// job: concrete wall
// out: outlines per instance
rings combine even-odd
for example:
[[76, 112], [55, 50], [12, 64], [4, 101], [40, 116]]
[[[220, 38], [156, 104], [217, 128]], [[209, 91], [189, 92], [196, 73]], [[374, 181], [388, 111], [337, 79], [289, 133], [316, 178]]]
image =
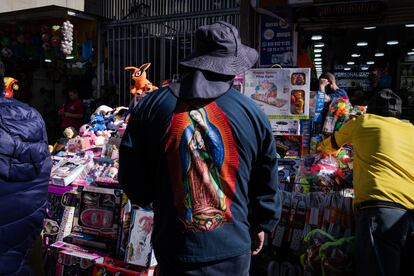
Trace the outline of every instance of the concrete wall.
[[81, 11], [84, 11], [85, 4], [85, 0], [0, 0], [0, 13], [9, 12], [27, 9], [42, 7], [46, 6], [53, 5], [64, 7]]

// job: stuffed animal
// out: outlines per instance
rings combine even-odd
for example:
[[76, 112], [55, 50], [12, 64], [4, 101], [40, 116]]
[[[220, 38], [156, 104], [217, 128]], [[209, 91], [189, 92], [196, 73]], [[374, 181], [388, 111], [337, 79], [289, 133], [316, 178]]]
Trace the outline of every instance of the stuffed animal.
[[92, 126], [91, 131], [97, 132], [98, 131], [102, 131], [106, 130], [105, 119], [103, 115], [101, 114], [96, 114], [92, 116], [91, 121]]
[[77, 133], [74, 127], [70, 127], [66, 128], [63, 132], [65, 138], [70, 139], [75, 138], [73, 137], [77, 136]]
[[131, 76], [135, 83], [135, 85], [130, 88], [130, 93], [134, 95], [141, 95], [145, 93], [149, 93], [157, 89], [158, 89], [158, 87], [153, 85], [152, 84], [147, 78], [146, 70], [150, 67], [151, 63], [146, 63], [138, 67], [132, 67], [134, 66], [125, 67], [124, 70], [127, 71], [133, 70], [133, 74]]

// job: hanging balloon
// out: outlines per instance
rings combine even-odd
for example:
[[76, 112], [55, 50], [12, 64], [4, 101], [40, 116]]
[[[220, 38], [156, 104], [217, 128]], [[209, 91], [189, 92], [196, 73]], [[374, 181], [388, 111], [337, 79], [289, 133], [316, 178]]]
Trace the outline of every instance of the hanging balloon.
[[61, 51], [66, 55], [70, 55], [73, 49], [72, 45], [73, 41], [73, 26], [70, 22], [70, 21], [67, 20], [63, 22], [61, 30], [62, 36], [63, 37], [61, 43]]

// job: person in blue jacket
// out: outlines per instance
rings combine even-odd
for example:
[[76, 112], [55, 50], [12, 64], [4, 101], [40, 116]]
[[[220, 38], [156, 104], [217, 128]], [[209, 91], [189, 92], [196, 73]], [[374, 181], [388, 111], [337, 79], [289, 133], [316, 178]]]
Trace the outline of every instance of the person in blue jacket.
[[263, 245], [265, 232], [272, 232], [280, 219], [281, 201], [277, 186], [277, 168], [275, 142], [270, 124], [266, 116], [251, 100], [231, 87], [235, 76], [249, 69], [256, 63], [258, 56], [257, 51], [242, 44], [237, 29], [232, 25], [222, 21], [201, 27], [195, 32], [196, 44], [195, 50], [190, 57], [180, 62], [185, 71], [181, 81], [154, 92], [144, 98], [134, 110], [120, 146], [120, 182], [133, 203], [143, 206], [153, 203], [154, 213], [154, 227], [152, 240], [161, 275], [234, 275], [241, 276], [248, 275], [251, 256], [259, 253]]
[[331, 102], [339, 98], [340, 97], [348, 97], [348, 96], [347, 92], [343, 89], [339, 88], [336, 83], [336, 79], [334, 75], [331, 73], [325, 73], [320, 76], [319, 81], [319, 92], [325, 94], [325, 102]]
[[[14, 99], [0, 96], [0, 227], [0, 275], [10, 275], [21, 276], [32, 275], [27, 260], [34, 242], [40, 235], [42, 229], [47, 197], [48, 182], [52, 165], [50, 157], [44, 121], [39, 113], [29, 106]], [[4, 89], [0, 87], [0, 93]], [[1, 76], [0, 84], [3, 83]]]

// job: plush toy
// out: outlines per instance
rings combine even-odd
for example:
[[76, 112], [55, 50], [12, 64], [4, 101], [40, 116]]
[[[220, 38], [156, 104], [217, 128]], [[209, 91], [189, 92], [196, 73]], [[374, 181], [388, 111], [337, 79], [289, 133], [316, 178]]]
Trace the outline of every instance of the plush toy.
[[95, 111], [94, 114], [99, 114], [104, 116], [105, 117], [109, 117], [113, 111], [114, 110], [110, 107], [105, 105], [103, 105], [99, 106]]
[[102, 131], [106, 130], [105, 119], [103, 115], [101, 114], [96, 114], [92, 116], [92, 121], [91, 119], [92, 126], [91, 131], [97, 132], [98, 131]]
[[124, 70], [127, 71], [133, 70], [133, 74], [131, 76], [135, 83], [135, 85], [130, 88], [130, 93], [134, 95], [141, 95], [145, 93], [149, 93], [157, 89], [158, 89], [158, 87], [153, 85], [152, 84], [147, 78], [146, 70], [150, 67], [151, 63], [146, 63], [138, 67], [132, 67], [134, 66], [125, 67]]
[[0, 96], [3, 96], [7, 98], [13, 98], [15, 91], [16, 93], [19, 89], [18, 81], [16, 79], [9, 77], [4, 77], [4, 83], [5, 89], [2, 91], [0, 91]]
[[75, 138], [73, 137], [77, 136], [77, 130], [76, 132], [75, 128], [71, 127], [67, 127], [63, 132], [63, 133], [65, 137], [65, 138], [70, 139]]

